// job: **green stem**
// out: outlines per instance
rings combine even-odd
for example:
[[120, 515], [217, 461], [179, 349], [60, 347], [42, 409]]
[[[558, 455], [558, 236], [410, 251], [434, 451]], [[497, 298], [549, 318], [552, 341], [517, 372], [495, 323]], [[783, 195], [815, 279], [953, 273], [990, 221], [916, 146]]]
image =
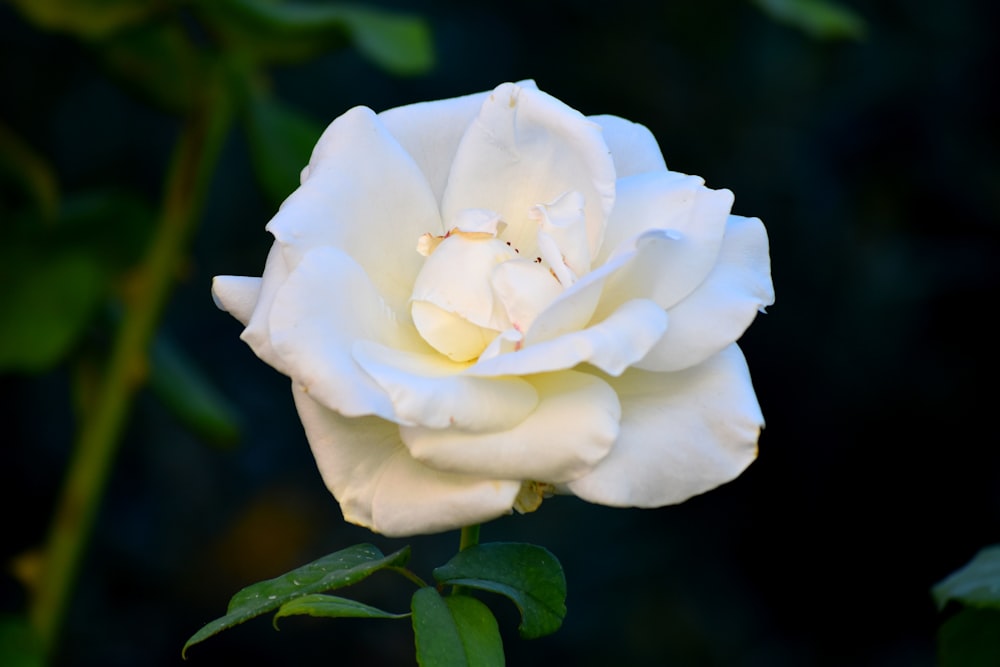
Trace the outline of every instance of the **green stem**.
[[412, 582], [419, 588], [427, 587], [427, 583], [420, 577], [417, 574], [405, 567], [389, 567], [385, 569], [397, 572]]
[[470, 547], [478, 545], [481, 525], [479, 524], [474, 524], [474, 525], [463, 527], [461, 530], [459, 551], [463, 551]]
[[[475, 525], [466, 526], [461, 529], [459, 551], [463, 551], [471, 547], [478, 545], [479, 541], [481, 524], [473, 524]], [[464, 586], [456, 585], [451, 588], [451, 595], [456, 595], [461, 594], [466, 590]]]
[[149, 344], [157, 326], [202, 203], [204, 193], [230, 122], [230, 109], [220, 84], [189, 113], [178, 141], [167, 178], [161, 219], [146, 256], [126, 297], [125, 310], [92, 412], [83, 415], [61, 495], [56, 506], [44, 556], [43, 569], [30, 612], [31, 620], [47, 656], [53, 655], [94, 523], [135, 393], [145, 380]]

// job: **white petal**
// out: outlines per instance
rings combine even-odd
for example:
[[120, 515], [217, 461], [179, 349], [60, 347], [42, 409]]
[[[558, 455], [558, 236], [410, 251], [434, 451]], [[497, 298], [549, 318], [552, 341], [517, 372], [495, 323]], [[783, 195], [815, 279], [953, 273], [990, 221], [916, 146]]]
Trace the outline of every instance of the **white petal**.
[[247, 325], [260, 296], [262, 279], [255, 277], [231, 276], [215, 276], [212, 283], [212, 291], [213, 299], [217, 307], [231, 314], [242, 323]]
[[526, 346], [519, 350], [480, 360], [464, 372], [469, 375], [486, 376], [521, 375], [567, 369], [586, 362], [612, 375], [617, 375], [645, 356], [667, 329], [667, 314], [652, 301], [638, 299], [624, 304], [606, 319], [585, 329], [567, 334], [552, 340]]
[[452, 312], [477, 325], [501, 330], [507, 327], [506, 317], [502, 316], [502, 308], [495, 306], [490, 279], [495, 267], [515, 257], [515, 253], [503, 242], [495, 238], [466, 238], [473, 235], [458, 233], [445, 238], [426, 259], [423, 267], [412, 286], [411, 300], [433, 303], [448, 312]]
[[261, 286], [255, 307], [240, 338], [249, 345], [258, 357], [285, 375], [290, 375], [290, 370], [273, 347], [270, 332], [270, 315], [275, 296], [288, 277], [289, 271], [279, 244], [274, 242], [267, 257], [261, 281]]
[[578, 191], [584, 196], [587, 234], [592, 256], [600, 245], [607, 216], [614, 201], [615, 173], [598, 125], [556, 99], [540, 91], [521, 88], [513, 84], [503, 84], [488, 97], [475, 121], [469, 126], [458, 148], [443, 199], [442, 210], [445, 220], [463, 208], [488, 208], [499, 212], [508, 226], [504, 236], [529, 260], [535, 256], [537, 225], [527, 217], [531, 208], [540, 203], [551, 202], [567, 191]]
[[441, 200], [455, 152], [466, 129], [475, 117], [489, 92], [483, 92], [451, 99], [413, 104], [380, 112], [379, 117], [387, 128], [416, 162], [426, 177], [437, 200]]
[[[460, 141], [467, 128], [476, 116], [490, 91], [442, 100], [412, 104], [384, 111], [378, 115], [386, 127], [413, 158], [427, 179], [436, 198], [440, 203], [447, 181], [449, 172]], [[526, 88], [536, 88], [534, 81], [522, 81], [517, 84]]]
[[404, 442], [414, 457], [431, 467], [454, 472], [555, 483], [574, 479], [587, 472], [608, 453], [617, 435], [620, 412], [618, 399], [607, 383], [594, 376], [572, 371], [529, 377], [541, 397], [537, 409], [521, 423], [505, 431], [471, 434], [456, 428], [442, 430], [419, 427], [401, 427], [400, 432]]
[[345, 520], [393, 537], [439, 532], [484, 522], [509, 513], [521, 486], [520, 481], [490, 479], [452, 474], [431, 469], [413, 459], [401, 442], [397, 425], [374, 417], [346, 418], [320, 405], [299, 388], [294, 388], [293, 395], [319, 470], [328, 488], [340, 504]]
[[636, 174], [653, 171], [665, 171], [666, 167], [661, 151], [653, 135], [645, 126], [611, 115], [598, 115], [588, 117], [602, 126], [604, 137], [614, 161], [616, 171], [619, 179]]
[[766, 230], [759, 219], [731, 216], [716, 265], [702, 284], [690, 295], [668, 310], [670, 325], [662, 338], [636, 366], [649, 370], [662, 371], [677, 370], [698, 364], [739, 338], [762, 308], [772, 304], [774, 299]]
[[491, 282], [494, 293], [504, 309], [510, 326], [519, 332], [527, 331], [531, 327], [538, 315], [551, 305], [563, 292], [563, 288], [551, 272], [540, 264], [521, 259], [517, 259], [501, 263], [494, 269]]
[[[638, 251], [638, 242], [642, 239], [633, 239], [632, 246], [622, 245], [615, 254], [600, 266], [579, 278], [576, 282], [559, 294], [533, 321], [525, 336], [525, 345], [535, 345], [584, 328], [592, 321], [606, 319], [612, 309], [606, 309], [595, 317], [607, 280], [633, 260]], [[616, 303], [615, 308], [622, 304]]]
[[454, 362], [465, 362], [475, 359], [488, 348], [498, 335], [497, 330], [480, 326], [453, 312], [448, 311], [428, 301], [414, 301], [411, 306], [411, 317], [422, 338], [438, 352]]
[[419, 168], [369, 109], [357, 107], [337, 118], [324, 132], [314, 150], [307, 180], [285, 202], [267, 227], [282, 244], [289, 267], [294, 268], [308, 250], [325, 245], [341, 248], [363, 267], [388, 305], [404, 317], [413, 282], [424, 260], [415, 249], [416, 240], [424, 233], [443, 233], [435, 197]]
[[614, 506], [656, 507], [680, 502], [731, 480], [740, 474], [755, 458], [759, 434], [763, 421], [743, 356], [737, 346], [732, 345], [701, 365], [676, 373], [653, 373], [631, 370], [621, 377], [609, 381], [618, 393], [623, 409], [620, 435], [610, 454], [589, 474], [566, 485], [569, 491], [590, 502]]
[[[702, 178], [672, 172], [654, 172], [622, 179], [618, 182], [616, 203], [608, 223], [604, 245], [597, 261], [602, 262], [620, 246], [639, 234], [652, 229], [665, 229], [679, 232], [691, 245], [697, 256], [689, 260], [683, 270], [694, 271], [696, 277], [687, 279], [684, 283], [695, 285], [704, 277], [713, 262], [724, 232], [727, 218], [733, 202], [733, 194], [727, 190], [714, 190], [704, 187]], [[709, 265], [700, 270], [695, 260], [707, 261]]]
[[506, 354], [521, 348], [520, 347], [523, 343], [523, 335], [515, 329], [508, 329], [497, 336], [483, 352], [479, 359], [482, 361], [498, 356], [500, 354]]
[[376, 289], [360, 266], [342, 251], [331, 247], [320, 247], [306, 254], [278, 292], [271, 309], [270, 320], [271, 340], [292, 378], [322, 404], [347, 416], [377, 415], [387, 419], [395, 418], [390, 398], [354, 361], [351, 350], [355, 340], [366, 339], [401, 348], [426, 349], [408, 324], [401, 325], [382, 301]]
[[400, 424], [419, 425], [437, 429], [451, 427], [472, 431], [507, 429], [519, 423], [532, 412], [539, 400], [535, 389], [525, 380], [516, 377], [490, 378], [459, 375], [466, 365], [453, 363], [437, 354], [408, 353], [366, 341], [359, 341], [354, 344], [353, 357], [389, 396], [395, 408], [396, 419]]
[[435, 349], [456, 362], [468, 361], [477, 357], [483, 352], [498, 333], [511, 327], [503, 304], [496, 301], [490, 279], [495, 268], [516, 256], [513, 250], [488, 232], [470, 232], [456, 231], [441, 241], [429, 255], [414, 284], [411, 300], [411, 316], [420, 335]]
[[446, 226], [450, 232], [453, 228], [459, 231], [475, 234], [483, 234], [496, 237], [503, 225], [499, 213], [486, 209], [463, 209], [457, 213], [455, 218], [446, 221]]
[[[529, 217], [538, 223], [539, 248], [543, 258], [556, 274], [562, 284], [568, 287], [578, 277], [591, 269], [591, 258], [584, 216], [584, 200], [580, 193], [574, 191], [566, 193], [550, 204], [538, 204], [529, 213]], [[571, 273], [572, 279], [564, 278], [564, 268]]]

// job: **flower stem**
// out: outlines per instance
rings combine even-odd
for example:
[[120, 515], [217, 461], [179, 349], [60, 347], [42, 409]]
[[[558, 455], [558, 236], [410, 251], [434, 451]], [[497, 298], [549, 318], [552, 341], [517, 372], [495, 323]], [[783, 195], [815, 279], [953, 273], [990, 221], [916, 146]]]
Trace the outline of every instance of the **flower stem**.
[[420, 588], [427, 587], [427, 583], [415, 573], [405, 567], [389, 567], [385, 569], [399, 573]]
[[149, 342], [154, 334], [199, 211], [205, 190], [230, 123], [230, 107], [219, 84], [190, 111], [175, 149], [165, 186], [162, 215], [147, 253], [125, 297], [125, 307], [105, 373], [99, 384], [92, 408], [82, 418], [62, 490], [55, 509], [44, 556], [42, 573], [29, 613], [44, 652], [50, 659], [54, 653], [80, 568], [135, 392], [146, 380]]
[[[471, 547], [478, 545], [479, 541], [481, 524], [473, 524], [475, 525], [466, 526], [461, 529], [459, 551], [463, 551]], [[455, 595], [462, 594], [466, 587], [456, 585], [451, 588], [451, 595]]]
[[461, 528], [459, 551], [463, 551], [470, 547], [478, 545], [481, 525], [479, 523]]

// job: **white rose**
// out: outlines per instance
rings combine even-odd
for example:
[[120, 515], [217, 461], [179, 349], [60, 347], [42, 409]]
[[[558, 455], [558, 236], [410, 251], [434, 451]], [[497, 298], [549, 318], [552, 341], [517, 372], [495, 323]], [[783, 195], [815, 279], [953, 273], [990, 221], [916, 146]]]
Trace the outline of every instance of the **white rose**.
[[604, 505], [654, 507], [677, 503], [734, 478], [753, 460], [763, 420], [737, 340], [761, 308], [773, 302], [767, 236], [760, 220], [730, 215], [732, 193], [704, 188], [702, 179], [668, 171], [652, 134], [644, 127], [613, 116], [586, 117], [528, 83], [501, 85], [492, 92], [374, 112], [358, 106], [335, 120], [321, 136], [297, 188], [266, 227], [276, 237], [261, 278], [218, 276], [212, 288], [218, 305], [247, 325], [242, 337], [259, 357], [292, 379], [295, 402], [323, 479], [339, 502], [346, 520], [392, 536], [436, 532], [490, 520], [513, 510], [532, 510], [548, 492], [567, 493]]

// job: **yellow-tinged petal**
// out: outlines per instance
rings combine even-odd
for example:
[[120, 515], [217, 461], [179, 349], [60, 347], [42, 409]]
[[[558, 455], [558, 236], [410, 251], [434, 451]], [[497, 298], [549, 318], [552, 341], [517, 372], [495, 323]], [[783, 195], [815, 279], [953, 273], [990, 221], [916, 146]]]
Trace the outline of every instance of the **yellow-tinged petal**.
[[755, 459], [760, 430], [764, 424], [741, 350], [734, 344], [699, 365], [676, 373], [651, 373], [632, 369], [618, 378], [606, 378], [622, 402], [621, 433], [611, 453], [588, 474], [567, 484], [565, 489], [590, 502], [614, 506], [657, 507], [680, 502], [734, 479]]
[[538, 395], [533, 385], [524, 379], [515, 377], [492, 378], [461, 375], [465, 365], [453, 363], [429, 351], [425, 353], [406, 352], [367, 341], [357, 341], [353, 349], [353, 357], [361, 367], [387, 394], [392, 402], [397, 421], [402, 424], [424, 426], [435, 429], [454, 427], [468, 432], [504, 430], [515, 426], [526, 418], [538, 404]]
[[487, 98], [459, 144], [442, 200], [442, 213], [446, 220], [465, 208], [486, 208], [499, 212], [508, 227], [504, 236], [529, 259], [537, 256], [537, 224], [528, 216], [532, 208], [541, 203], [551, 202], [567, 192], [576, 191], [583, 196], [587, 236], [591, 257], [601, 245], [607, 217], [614, 203], [615, 171], [600, 126], [547, 93], [507, 83], [497, 87]]
[[430, 345], [454, 361], [466, 361], [476, 358], [489, 344], [497, 333], [511, 326], [502, 305], [495, 300], [490, 278], [495, 267], [516, 257], [516, 253], [502, 241], [485, 232], [460, 232], [447, 236], [427, 257], [413, 287], [411, 301], [411, 314], [417, 330]]
[[347, 418], [320, 405], [300, 388], [293, 387], [295, 402], [319, 470], [326, 485], [340, 504], [345, 519], [391, 537], [433, 533], [485, 522], [509, 513], [521, 486], [521, 482], [476, 475], [459, 475], [429, 468], [412, 458], [400, 439], [396, 424], [374, 417]]
[[539, 395], [538, 405], [524, 420], [504, 430], [471, 433], [458, 427], [445, 429], [406, 426], [399, 428], [402, 438], [413, 457], [436, 469], [468, 474], [485, 473], [501, 478], [526, 479], [555, 483], [564, 482], [580, 477], [607, 455], [618, 436], [620, 411], [618, 398], [608, 384], [595, 376], [572, 371], [526, 376]]
[[[479, 113], [483, 103], [492, 91], [483, 92], [447, 99], [415, 103], [380, 112], [379, 118], [407, 152], [416, 162], [426, 177], [437, 200], [441, 200], [458, 145], [469, 126]], [[537, 88], [534, 81], [527, 80], [516, 83], [522, 88]]]
[[587, 363], [613, 375], [621, 374], [631, 365], [642, 359], [664, 334], [668, 327], [667, 314], [656, 304], [648, 300], [637, 299], [624, 304], [604, 320], [581, 330], [568, 333], [556, 338], [520, 347], [514, 351], [494, 356], [484, 357], [464, 371], [468, 375], [485, 376], [525, 375], [572, 368], [580, 364]]

